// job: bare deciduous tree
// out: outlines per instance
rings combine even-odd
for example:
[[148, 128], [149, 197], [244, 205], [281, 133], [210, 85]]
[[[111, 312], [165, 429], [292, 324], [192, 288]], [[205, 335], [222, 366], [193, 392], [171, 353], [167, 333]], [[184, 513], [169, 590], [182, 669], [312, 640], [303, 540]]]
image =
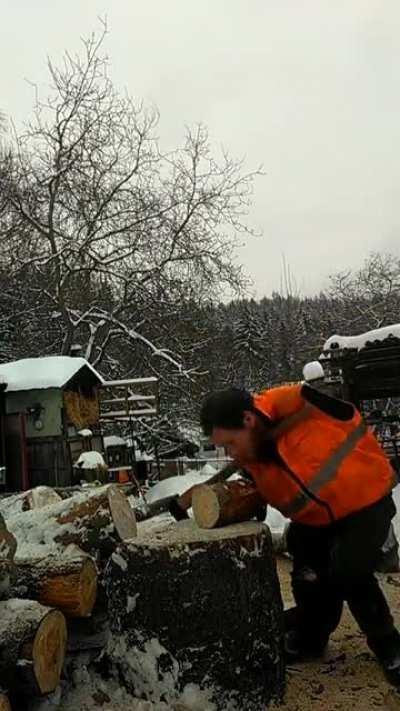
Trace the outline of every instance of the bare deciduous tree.
[[135, 344], [139, 341], [183, 373], [184, 365], [179, 355], [168, 351], [168, 343], [156, 344], [144, 334], [143, 323], [146, 319], [146, 304], [171, 303], [175, 308], [184, 299], [195, 299], [197, 303], [219, 297], [223, 288], [240, 289], [244, 283], [243, 271], [232, 262], [232, 249], [238, 232], [252, 233], [246, 222], [253, 181], [258, 172], [244, 173], [242, 163], [233, 159], [224, 150], [217, 161], [211, 150], [206, 129], [202, 125], [188, 131], [183, 147], [163, 153], [156, 136], [157, 114], [116, 91], [108, 74], [108, 59], [102, 53], [106, 31], [105, 27], [99, 39], [94, 36], [83, 42], [83, 56], [66, 55], [60, 68], [49, 61], [51, 93], [45, 101], [37, 90], [33, 118], [20, 133], [14, 132], [12, 166], [8, 171], [7, 193], [9, 209], [0, 226], [2, 259], [9, 272], [16, 277], [23, 275], [27, 289], [32, 288], [32, 299], [47, 302], [49, 318], [57, 322], [62, 341], [60, 351], [66, 355], [74, 342], [84, 343], [86, 357], [95, 364], [106, 360], [112, 344]]

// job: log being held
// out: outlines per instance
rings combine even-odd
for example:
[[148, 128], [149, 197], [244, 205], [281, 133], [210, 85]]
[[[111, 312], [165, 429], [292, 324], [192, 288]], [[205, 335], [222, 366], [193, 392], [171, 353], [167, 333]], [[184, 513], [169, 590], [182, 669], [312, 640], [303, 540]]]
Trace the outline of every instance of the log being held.
[[229, 482], [199, 485], [194, 488], [192, 498], [192, 506], [194, 518], [199, 527], [209, 529], [250, 520], [255, 517], [265, 519], [265, 503], [252, 482], [242, 479]]

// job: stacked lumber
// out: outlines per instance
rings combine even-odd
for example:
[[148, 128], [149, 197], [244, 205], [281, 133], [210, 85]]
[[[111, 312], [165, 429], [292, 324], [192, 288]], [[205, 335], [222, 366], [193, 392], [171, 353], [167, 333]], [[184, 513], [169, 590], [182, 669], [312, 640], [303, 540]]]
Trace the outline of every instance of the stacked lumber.
[[50, 694], [58, 688], [67, 652], [94, 648], [96, 643], [104, 645], [106, 640], [96, 627], [99, 620], [107, 626], [104, 614], [98, 607], [98, 585], [106, 562], [119, 543], [136, 536], [136, 519], [126, 497], [115, 485], [73, 492], [65, 499], [49, 487], [42, 487], [0, 499], [0, 711], [21, 708], [29, 709], [32, 698]]

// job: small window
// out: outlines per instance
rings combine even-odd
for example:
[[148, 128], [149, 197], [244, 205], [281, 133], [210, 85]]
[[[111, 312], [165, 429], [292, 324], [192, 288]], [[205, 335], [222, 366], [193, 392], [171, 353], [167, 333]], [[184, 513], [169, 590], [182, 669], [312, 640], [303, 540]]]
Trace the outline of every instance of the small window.
[[215, 451], [216, 449], [215, 445], [211, 443], [205, 443], [203, 446], [203, 451]]

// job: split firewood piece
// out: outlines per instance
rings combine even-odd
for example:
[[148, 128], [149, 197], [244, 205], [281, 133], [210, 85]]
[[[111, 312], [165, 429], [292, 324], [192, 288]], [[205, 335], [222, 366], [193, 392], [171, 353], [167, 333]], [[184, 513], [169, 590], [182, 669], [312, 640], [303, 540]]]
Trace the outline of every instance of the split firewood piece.
[[67, 637], [66, 621], [63, 614], [57, 610], [53, 610], [35, 601], [16, 599], [0, 602], [0, 678], [19, 693], [36, 694], [42, 695], [54, 691], [58, 686], [65, 656]]
[[26, 589], [26, 597], [60, 610], [68, 617], [85, 617], [91, 614], [96, 600], [97, 588], [97, 569], [92, 559], [88, 555], [74, 558], [53, 556], [49, 556], [43, 559], [21, 560], [16, 560], [16, 580], [18, 585]]
[[194, 519], [200, 528], [210, 529], [235, 523], [239, 523], [256, 517], [265, 504], [253, 483], [245, 480], [237, 480], [230, 482], [197, 486], [193, 492], [192, 501], [192, 507]]
[[0, 711], [12, 711], [10, 703], [7, 694], [3, 692], [0, 689]]

